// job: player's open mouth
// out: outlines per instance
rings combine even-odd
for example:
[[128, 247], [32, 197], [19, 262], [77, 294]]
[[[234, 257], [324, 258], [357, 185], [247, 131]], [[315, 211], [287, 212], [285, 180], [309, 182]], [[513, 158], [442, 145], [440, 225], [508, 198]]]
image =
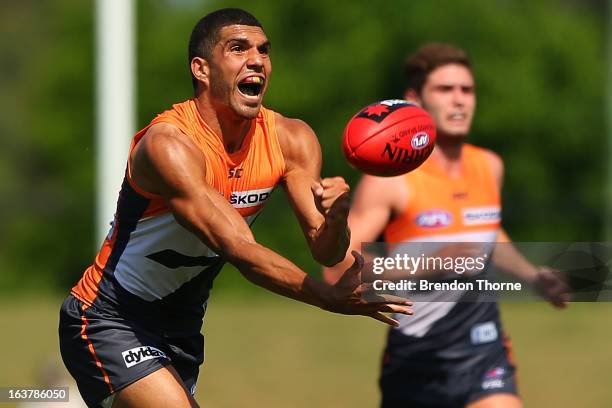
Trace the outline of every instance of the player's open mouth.
[[238, 88], [241, 94], [248, 97], [256, 97], [260, 95], [263, 90], [264, 86], [264, 78], [257, 76], [251, 76], [244, 79], [238, 84]]

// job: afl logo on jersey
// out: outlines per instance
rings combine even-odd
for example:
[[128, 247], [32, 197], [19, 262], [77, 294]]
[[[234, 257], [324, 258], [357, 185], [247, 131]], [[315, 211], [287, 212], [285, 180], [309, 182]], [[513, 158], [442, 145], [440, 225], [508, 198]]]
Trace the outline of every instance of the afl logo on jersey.
[[430, 210], [421, 213], [417, 215], [416, 220], [416, 224], [421, 227], [428, 228], [434, 228], [445, 227], [451, 224], [452, 218], [451, 214], [445, 211], [441, 210]]
[[412, 148], [416, 150], [419, 150], [427, 146], [429, 142], [429, 136], [427, 133], [423, 132], [419, 132], [412, 137], [411, 144]]

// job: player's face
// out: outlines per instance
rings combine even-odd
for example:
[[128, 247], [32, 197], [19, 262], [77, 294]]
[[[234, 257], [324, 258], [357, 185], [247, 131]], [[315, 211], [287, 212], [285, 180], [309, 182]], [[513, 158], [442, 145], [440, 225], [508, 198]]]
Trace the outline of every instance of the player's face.
[[229, 108], [242, 119], [253, 119], [258, 115], [271, 73], [271, 62], [269, 56], [270, 44], [263, 30], [259, 27], [240, 25], [231, 25], [219, 29], [219, 40], [213, 50], [213, 56], [210, 62], [210, 90], [212, 102]]
[[436, 122], [437, 130], [440, 135], [462, 137], [469, 134], [476, 103], [474, 79], [470, 70], [462, 65], [456, 64], [449, 64], [437, 68], [430, 73], [422, 89], [420, 98], [423, 106], [432, 116]]

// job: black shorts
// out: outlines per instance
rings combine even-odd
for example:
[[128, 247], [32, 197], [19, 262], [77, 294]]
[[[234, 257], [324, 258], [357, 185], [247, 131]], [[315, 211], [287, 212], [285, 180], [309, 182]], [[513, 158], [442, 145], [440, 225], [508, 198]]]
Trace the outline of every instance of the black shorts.
[[201, 334], [177, 337], [154, 329], [124, 318], [111, 310], [97, 310], [95, 306], [85, 307], [81, 301], [70, 295], [64, 302], [60, 311], [59, 336], [62, 359], [68, 370], [75, 379], [84, 401], [91, 407], [96, 407], [110, 395], [165, 366], [172, 365], [179, 374], [187, 389], [194, 393], [200, 365], [203, 361], [204, 340]]
[[516, 380], [516, 368], [509, 358], [509, 350], [506, 346], [493, 350], [476, 365], [466, 366], [463, 361], [451, 362], [445, 362], [443, 369], [435, 369], [436, 364], [432, 362], [432, 369], [425, 372], [417, 370], [407, 361], [400, 362], [384, 361], [380, 383], [382, 394], [381, 408], [461, 408], [472, 402], [491, 395], [501, 393], [518, 395]]

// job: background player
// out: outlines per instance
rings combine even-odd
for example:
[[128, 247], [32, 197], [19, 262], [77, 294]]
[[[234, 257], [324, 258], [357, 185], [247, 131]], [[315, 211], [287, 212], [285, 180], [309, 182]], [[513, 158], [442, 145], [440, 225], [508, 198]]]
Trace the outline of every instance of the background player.
[[60, 344], [63, 360], [76, 381], [86, 402], [91, 406], [183, 407], [197, 405], [193, 397], [199, 366], [203, 360], [202, 320], [211, 286], [224, 261], [232, 262], [247, 279], [279, 294], [335, 312], [367, 315], [390, 324], [397, 322], [380, 312], [411, 313], [407, 302], [370, 304], [360, 299], [359, 272], [363, 261], [357, 253], [353, 265], [333, 287], [311, 278], [285, 258], [255, 242], [249, 226], [277, 184], [283, 185], [316, 261], [331, 266], [344, 258], [350, 236], [346, 221], [348, 209], [348, 185], [340, 178], [320, 179], [321, 153], [315, 134], [304, 122], [284, 117], [261, 106], [271, 73], [270, 43], [257, 19], [241, 9], [223, 9], [202, 18], [193, 29], [189, 45], [189, 60], [196, 98], [177, 104], [161, 114], [134, 137], [113, 226], [93, 265], [87, 269], [62, 306], [60, 321]]
[[[508, 242], [508, 237], [501, 228], [501, 206], [500, 193], [503, 175], [503, 163], [496, 153], [465, 143], [476, 107], [475, 85], [470, 62], [464, 51], [447, 44], [427, 44], [406, 60], [405, 69], [407, 84], [404, 98], [422, 105], [434, 118], [438, 133], [436, 146], [430, 158], [417, 170], [402, 176], [386, 178], [365, 175], [357, 188], [349, 219], [352, 232], [351, 248], [358, 248], [361, 243], [374, 241], [383, 233], [386, 242]], [[400, 327], [389, 332], [380, 381], [383, 407], [521, 407], [521, 402], [517, 395], [514, 366], [510, 360], [509, 344], [504, 340], [497, 303], [425, 302], [415, 302], [413, 318], [401, 319]], [[524, 259], [510, 244], [498, 246], [495, 253], [495, 265], [534, 285], [557, 306], [565, 305], [565, 286], [548, 268], [536, 268]], [[341, 275], [342, 268], [351, 263], [348, 256], [338, 267], [325, 270], [326, 280], [334, 283]], [[482, 246], [461, 245], [452, 249], [454, 256], [474, 256], [471, 251]], [[422, 300], [432, 300], [436, 294], [422, 296]]]

